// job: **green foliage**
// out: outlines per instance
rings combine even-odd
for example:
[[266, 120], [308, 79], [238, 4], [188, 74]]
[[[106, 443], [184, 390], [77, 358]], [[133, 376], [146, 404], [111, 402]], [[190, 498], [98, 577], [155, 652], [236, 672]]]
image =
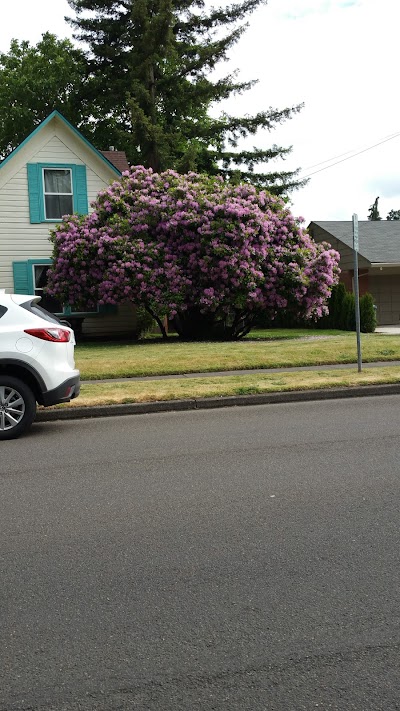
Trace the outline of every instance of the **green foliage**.
[[140, 306], [137, 309], [137, 318], [136, 323], [135, 336], [139, 339], [151, 331], [152, 327], [154, 327], [156, 323], [151, 315], [146, 311], [144, 307]]
[[355, 297], [353, 292], [346, 292], [342, 305], [341, 318], [342, 319], [341, 328], [343, 330], [352, 331], [356, 331], [355, 305]]
[[194, 171], [211, 175], [221, 174], [237, 183], [246, 181], [262, 186], [277, 194], [286, 193], [304, 183], [296, 178], [298, 171], [254, 173], [254, 169], [276, 158], [284, 157], [292, 150], [275, 145], [268, 149], [237, 150], [239, 140], [255, 135], [259, 129], [270, 130], [300, 111], [301, 104], [283, 110], [271, 108], [254, 116], [231, 116], [223, 113], [215, 119], [210, 113], [210, 108], [231, 96], [245, 92], [255, 84], [251, 81], [239, 82], [234, 72], [216, 80], [210, 78], [211, 73], [228, 55], [247, 27], [245, 18], [267, 0], [242, 0], [232, 4], [206, 9], [203, 0], [124, 0], [67, 0], [76, 17], [67, 19], [75, 31], [75, 38], [86, 43], [89, 48], [86, 81], [81, 89], [84, 103], [92, 107], [95, 145], [100, 148], [112, 144], [125, 151], [131, 164], [153, 168], [157, 172], [171, 168], [183, 173]]
[[341, 328], [341, 313], [343, 312], [345, 297], [346, 299], [346, 289], [344, 284], [340, 282], [333, 290], [332, 298], [330, 304], [328, 305], [329, 311], [332, 315], [331, 326], [333, 328]]
[[343, 305], [347, 292], [345, 286], [341, 281], [337, 285], [332, 288], [332, 293], [327, 305], [328, 307], [329, 313], [320, 320], [317, 325], [319, 328], [342, 329], [343, 319], [342, 315], [344, 306]]
[[85, 67], [84, 54], [79, 50], [75, 49], [69, 40], [58, 40], [53, 34], [45, 33], [37, 45], [32, 47], [28, 41], [12, 40], [9, 53], [0, 55], [0, 160], [5, 157], [23, 141], [41, 121], [45, 119], [53, 110], [57, 109], [78, 128], [84, 119], [84, 112], [78, 96], [78, 89], [81, 85]]
[[[344, 284], [340, 282], [332, 288], [332, 293], [328, 303], [329, 314], [326, 315], [314, 322], [315, 329], [335, 329], [347, 331], [356, 331], [355, 304], [355, 297], [353, 292], [348, 292]], [[281, 311], [273, 321], [265, 314], [261, 314], [258, 318], [256, 324], [256, 328], [294, 328], [305, 327], [309, 328], [313, 325], [308, 321], [296, 319], [290, 314]], [[377, 324], [376, 311], [373, 296], [369, 293], [367, 293], [360, 298], [360, 330], [364, 333], [374, 333]]]
[[378, 221], [382, 219], [379, 213], [378, 203], [379, 199], [379, 197], [377, 197], [372, 205], [370, 206], [368, 216], [368, 220], [374, 221]]
[[[300, 112], [301, 105], [280, 109], [271, 108], [251, 116], [211, 115], [211, 107], [232, 96], [250, 90], [254, 82], [239, 82], [235, 72], [213, 81], [210, 77], [213, 70], [226, 58], [246, 28], [246, 17], [267, 0], [242, 0], [231, 5], [207, 10], [202, 0], [67, 0], [77, 17], [69, 19], [78, 40], [84, 42], [89, 51], [75, 48], [69, 40], [60, 40], [48, 32], [35, 47], [24, 41], [13, 40], [8, 53], [0, 54], [0, 161], [18, 146], [51, 111], [57, 109], [100, 150], [112, 145], [125, 151], [131, 164], [142, 164], [157, 171], [172, 168], [182, 173], [194, 171], [215, 175], [220, 174], [234, 182], [248, 182], [265, 187], [276, 194], [285, 194], [305, 183], [297, 179], [298, 171], [265, 171], [269, 161], [286, 156], [292, 149], [274, 145], [267, 149], [238, 150], [238, 142], [264, 129], [269, 130]], [[254, 172], [256, 168], [267, 172]]]
[[[342, 282], [332, 288], [332, 295], [328, 303], [329, 315], [321, 319], [318, 323], [318, 328], [334, 328], [342, 330], [352, 331], [356, 331], [355, 306], [355, 298], [353, 292], [348, 292]], [[373, 333], [377, 324], [373, 295], [367, 293], [360, 298], [360, 328], [363, 333]]]
[[370, 293], [365, 293], [360, 299], [360, 315], [361, 331], [365, 333], [373, 333], [377, 325], [376, 310], [373, 297]]
[[316, 320], [311, 322], [303, 319], [298, 319], [291, 314], [281, 310], [273, 320], [264, 312], [257, 317], [255, 328], [304, 328], [331, 329], [348, 330], [349, 310], [351, 304], [345, 301], [348, 293], [344, 284], [341, 282], [332, 287], [331, 295], [327, 303], [329, 313]]
[[395, 221], [400, 220], [400, 210], [390, 210], [388, 214], [386, 219], [389, 220], [393, 220]]

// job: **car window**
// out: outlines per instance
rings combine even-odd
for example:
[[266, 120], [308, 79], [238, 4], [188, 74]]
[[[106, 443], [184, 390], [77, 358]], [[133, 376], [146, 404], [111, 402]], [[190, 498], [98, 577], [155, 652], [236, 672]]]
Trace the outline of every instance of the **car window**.
[[22, 304], [21, 303], [21, 307], [41, 318], [53, 323], [61, 324], [61, 320], [53, 314], [47, 311], [36, 303], [35, 301], [29, 301]]
[[8, 309], [5, 307], [1, 305], [0, 306], [0, 318], [6, 313]]

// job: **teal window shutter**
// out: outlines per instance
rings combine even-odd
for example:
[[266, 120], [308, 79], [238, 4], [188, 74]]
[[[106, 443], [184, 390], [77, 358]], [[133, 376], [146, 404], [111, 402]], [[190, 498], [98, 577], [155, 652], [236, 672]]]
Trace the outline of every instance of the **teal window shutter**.
[[75, 165], [73, 168], [73, 181], [74, 203], [74, 210], [79, 214], [88, 214], [88, 199], [87, 188], [86, 165]]
[[27, 164], [28, 186], [29, 198], [30, 220], [31, 223], [39, 223], [43, 221], [43, 191], [41, 179], [41, 170], [39, 164]]
[[59, 222], [59, 219], [45, 219], [43, 183], [43, 169], [50, 168], [56, 169], [58, 168], [71, 170], [72, 178], [73, 204], [73, 212], [83, 215], [88, 214], [88, 202], [87, 181], [86, 166], [73, 164], [38, 163], [38, 164], [27, 164], [30, 218], [30, 223], [53, 222]]
[[32, 270], [31, 266], [28, 261], [14, 262], [13, 263], [14, 293], [19, 294], [33, 294], [33, 283]]

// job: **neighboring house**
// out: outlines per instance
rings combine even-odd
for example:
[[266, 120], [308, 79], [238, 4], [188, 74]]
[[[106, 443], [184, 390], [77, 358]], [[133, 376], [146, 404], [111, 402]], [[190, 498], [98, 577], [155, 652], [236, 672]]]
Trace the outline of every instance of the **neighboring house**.
[[[367, 292], [371, 293], [377, 307], [377, 317], [379, 325], [400, 323], [400, 221], [359, 221], [359, 286], [361, 295]], [[353, 289], [354, 266], [353, 245], [353, 227], [351, 221], [312, 221], [308, 228], [311, 235], [316, 242], [328, 241], [340, 254], [341, 279], [349, 290]]]
[[[122, 171], [129, 168], [124, 153], [117, 151], [98, 152], [59, 112], [53, 111], [0, 165], [0, 288], [5, 288], [9, 292], [42, 295], [46, 282], [47, 271], [51, 262], [52, 244], [49, 240], [49, 233], [65, 214], [76, 213], [87, 214], [98, 192], [120, 176]], [[102, 307], [87, 312], [73, 313], [69, 306], [43, 295], [42, 305], [46, 308], [69, 319], [77, 326], [81, 325], [85, 335], [109, 335], [122, 336], [132, 334], [135, 326], [135, 309], [132, 304], [124, 304], [118, 307]]]

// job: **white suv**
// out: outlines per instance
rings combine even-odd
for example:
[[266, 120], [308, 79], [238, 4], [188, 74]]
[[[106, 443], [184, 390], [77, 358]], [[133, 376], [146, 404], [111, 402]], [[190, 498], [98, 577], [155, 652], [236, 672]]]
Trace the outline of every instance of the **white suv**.
[[10, 294], [0, 292], [0, 440], [16, 438], [29, 428], [36, 416], [36, 403], [47, 406], [70, 401], [79, 394], [80, 384], [80, 372], [75, 369], [74, 354], [75, 339], [73, 329], [39, 306], [40, 297]]

